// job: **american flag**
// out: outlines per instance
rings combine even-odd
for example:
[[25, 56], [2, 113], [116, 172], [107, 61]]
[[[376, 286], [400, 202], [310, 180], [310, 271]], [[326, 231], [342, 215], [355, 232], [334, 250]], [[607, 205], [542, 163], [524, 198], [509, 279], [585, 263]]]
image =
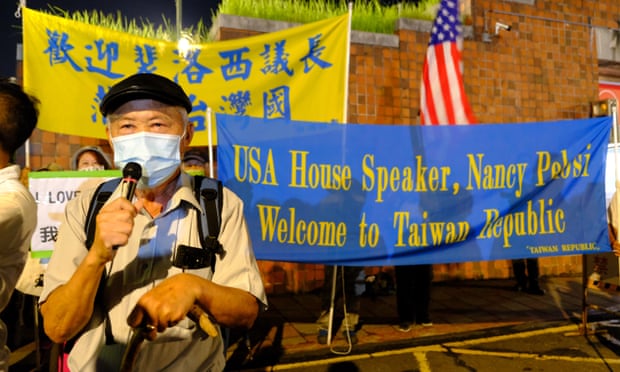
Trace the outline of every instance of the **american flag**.
[[462, 77], [461, 56], [462, 38], [461, 33], [462, 29], [459, 18], [458, 0], [442, 0], [432, 27], [431, 35], [424, 64], [421, 89], [421, 124], [426, 125], [441, 125], [470, 124], [476, 122], [465, 94]]

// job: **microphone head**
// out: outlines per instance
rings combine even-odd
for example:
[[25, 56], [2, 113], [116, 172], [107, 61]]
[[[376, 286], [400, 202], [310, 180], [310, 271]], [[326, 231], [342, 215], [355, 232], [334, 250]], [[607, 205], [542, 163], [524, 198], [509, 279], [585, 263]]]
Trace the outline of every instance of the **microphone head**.
[[134, 162], [129, 162], [124, 166], [123, 171], [123, 178], [127, 178], [135, 180], [139, 180], [141, 177], [142, 173], [142, 169], [140, 165], [138, 163]]

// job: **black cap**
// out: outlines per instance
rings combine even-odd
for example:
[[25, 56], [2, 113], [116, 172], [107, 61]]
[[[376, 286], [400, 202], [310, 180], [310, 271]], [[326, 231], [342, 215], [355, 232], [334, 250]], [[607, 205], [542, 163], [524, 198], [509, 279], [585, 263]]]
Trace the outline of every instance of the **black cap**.
[[184, 107], [188, 113], [192, 111], [192, 105], [187, 95], [180, 85], [169, 79], [157, 74], [142, 73], [130, 76], [115, 84], [107, 93], [104, 97], [100, 105], [100, 112], [105, 116], [114, 111], [127, 102], [140, 99], [152, 99], [169, 105]]

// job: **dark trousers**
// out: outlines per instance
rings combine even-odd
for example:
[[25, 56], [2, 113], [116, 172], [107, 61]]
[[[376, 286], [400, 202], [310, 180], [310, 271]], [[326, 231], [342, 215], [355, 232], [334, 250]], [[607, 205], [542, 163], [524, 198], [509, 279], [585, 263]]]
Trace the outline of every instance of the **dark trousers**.
[[526, 259], [522, 259], [512, 260], [512, 264], [515, 278], [518, 286], [522, 287], [523, 289], [528, 288], [538, 288], [539, 286], [538, 277], [539, 279], [539, 274], [538, 259], [534, 258], [530, 258]]
[[405, 265], [403, 266], [395, 266], [396, 290], [397, 310], [400, 322], [422, 323], [426, 323], [430, 322], [429, 312], [431, 285], [433, 274], [432, 269], [432, 265]]

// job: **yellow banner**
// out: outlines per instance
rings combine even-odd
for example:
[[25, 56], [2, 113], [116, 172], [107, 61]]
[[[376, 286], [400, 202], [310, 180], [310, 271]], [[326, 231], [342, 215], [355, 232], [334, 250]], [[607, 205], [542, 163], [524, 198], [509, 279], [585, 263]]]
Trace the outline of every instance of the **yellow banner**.
[[[186, 53], [180, 53], [177, 43], [140, 37], [47, 14], [24, 8], [23, 15], [24, 80], [25, 90], [42, 101], [38, 128], [43, 130], [86, 137], [105, 138], [105, 120], [97, 109], [104, 94], [116, 82], [134, 73], [149, 72], [166, 76], [178, 82], [185, 90], [193, 104], [190, 120], [195, 124], [196, 132], [192, 145], [208, 145], [207, 107], [213, 112], [272, 119], [278, 118], [322, 122], [344, 122], [345, 87], [347, 75], [348, 14], [276, 32], [241, 39], [195, 45]], [[217, 143], [213, 124], [213, 144]]]

